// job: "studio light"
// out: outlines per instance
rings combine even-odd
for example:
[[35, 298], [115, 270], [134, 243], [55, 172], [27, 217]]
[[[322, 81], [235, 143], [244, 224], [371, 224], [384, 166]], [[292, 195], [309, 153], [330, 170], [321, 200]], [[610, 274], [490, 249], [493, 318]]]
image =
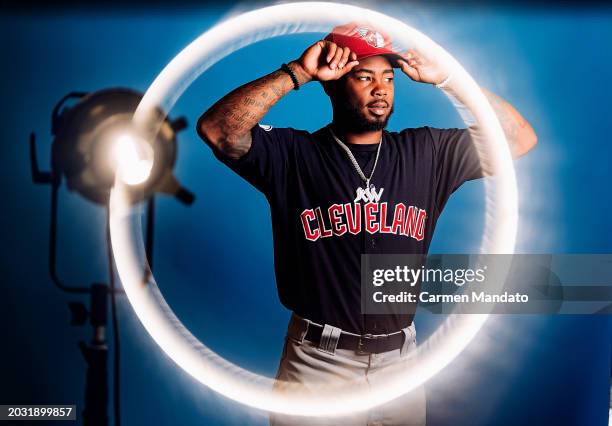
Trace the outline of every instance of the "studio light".
[[[132, 121], [133, 114], [142, 97], [141, 93], [126, 88], [113, 88], [90, 93], [72, 93], [64, 97], [55, 108], [52, 119], [52, 133], [55, 138], [52, 145], [52, 174], [54, 179], [65, 179], [68, 189], [75, 191], [90, 201], [106, 205], [117, 172], [124, 182], [132, 186], [134, 202], [145, 199], [157, 192], [176, 196], [181, 201], [189, 205], [193, 200], [193, 196], [181, 186], [172, 172], [177, 156], [176, 134], [187, 125], [183, 118], [171, 121], [159, 110], [161, 129], [151, 138], [134, 128]], [[65, 106], [66, 101], [77, 98], [78, 102], [69, 108]]]
[[85, 399], [82, 415], [84, 426], [108, 426], [108, 381], [107, 372], [108, 346], [106, 338], [108, 300], [110, 296], [112, 314], [114, 369], [113, 392], [114, 424], [120, 426], [119, 355], [119, 338], [115, 296], [124, 293], [123, 289], [115, 287], [114, 270], [110, 240], [109, 219], [106, 224], [109, 283], [94, 283], [88, 286], [69, 285], [59, 277], [56, 269], [57, 249], [58, 191], [63, 180], [70, 191], [74, 191], [89, 201], [108, 207], [110, 191], [117, 177], [126, 185], [130, 206], [145, 200], [147, 211], [146, 237], [147, 269], [152, 272], [155, 194], [162, 193], [175, 196], [181, 202], [188, 205], [194, 201], [194, 196], [180, 185], [173, 172], [177, 156], [177, 133], [188, 125], [183, 117], [172, 121], [160, 109], [152, 109], [156, 132], [133, 125], [133, 115], [143, 96], [134, 90], [123, 88], [111, 88], [90, 93], [72, 92], [62, 98], [52, 112], [51, 172], [41, 172], [38, 167], [35, 133], [30, 135], [30, 159], [33, 182], [51, 185], [51, 200], [48, 266], [52, 282], [64, 292], [89, 296], [89, 308], [82, 302], [70, 301], [69, 306], [72, 316], [71, 325], [82, 325], [89, 321], [93, 328], [93, 337], [89, 343], [80, 342], [79, 347], [87, 364]]
[[142, 184], [147, 181], [150, 176], [154, 161], [154, 155], [153, 148], [143, 139], [128, 133], [126, 133], [117, 137], [112, 147], [112, 155], [114, 163], [115, 172], [119, 175], [123, 182], [131, 186]]

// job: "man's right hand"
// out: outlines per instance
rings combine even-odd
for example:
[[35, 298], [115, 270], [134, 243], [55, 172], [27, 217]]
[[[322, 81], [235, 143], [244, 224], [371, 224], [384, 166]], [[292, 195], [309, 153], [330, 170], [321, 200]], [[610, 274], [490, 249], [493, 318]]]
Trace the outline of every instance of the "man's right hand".
[[[226, 95], [218, 101], [203, 114], [198, 121], [197, 129], [200, 136], [206, 143], [233, 159], [238, 159], [248, 152], [252, 143], [251, 129], [255, 126], [274, 104], [294, 88], [294, 83], [284, 71], [277, 70], [265, 76], [243, 85]], [[313, 80], [326, 81], [338, 79], [348, 73], [357, 63], [356, 54], [347, 49], [340, 48], [334, 43], [322, 40], [309, 47], [298, 60], [292, 61], [288, 65], [296, 75], [299, 86]]]
[[305, 50], [301, 56], [296, 62], [312, 80], [323, 81], [337, 80], [349, 72], [359, 63], [356, 59], [356, 54], [349, 49], [340, 47], [330, 41], [320, 40]]

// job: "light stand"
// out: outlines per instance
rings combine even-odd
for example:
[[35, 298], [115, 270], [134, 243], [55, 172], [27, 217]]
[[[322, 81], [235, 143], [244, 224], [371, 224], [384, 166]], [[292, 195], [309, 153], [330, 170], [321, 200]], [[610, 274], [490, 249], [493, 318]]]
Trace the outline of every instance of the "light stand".
[[[44, 173], [39, 170], [36, 152], [36, 137], [33, 132], [30, 136], [30, 159], [33, 183], [51, 185], [51, 198], [48, 266], [51, 279], [60, 290], [73, 294], [88, 294], [90, 298], [89, 312], [82, 302], [69, 302], [73, 325], [84, 325], [88, 318], [93, 330], [91, 343], [79, 342], [79, 347], [87, 365], [85, 392], [85, 405], [82, 413], [84, 426], [108, 426], [108, 347], [106, 338], [108, 295], [111, 299], [114, 345], [114, 425], [120, 426], [119, 338], [115, 296], [125, 292], [115, 286], [109, 223], [108, 201], [115, 174], [108, 158], [115, 142], [111, 137], [131, 125], [131, 118], [142, 97], [140, 93], [128, 89], [114, 88], [91, 93], [72, 92], [63, 97], [54, 108], [52, 115], [52, 170]], [[58, 192], [63, 177], [69, 189], [77, 192], [87, 200], [107, 206], [106, 235], [110, 286], [103, 283], [93, 283], [89, 287], [69, 285], [62, 281], [57, 273], [57, 234]], [[147, 141], [155, 155], [155, 162], [148, 178], [134, 189], [138, 195], [133, 202], [147, 201], [146, 255], [152, 271], [153, 256], [155, 193], [161, 192], [173, 195], [183, 204], [190, 205], [194, 200], [193, 194], [180, 185], [172, 173], [176, 158], [176, 134], [188, 125], [183, 117], [170, 121], [164, 116], [158, 136], [153, 141]], [[65, 102], [72, 99], [78, 100], [74, 106], [65, 108]]]

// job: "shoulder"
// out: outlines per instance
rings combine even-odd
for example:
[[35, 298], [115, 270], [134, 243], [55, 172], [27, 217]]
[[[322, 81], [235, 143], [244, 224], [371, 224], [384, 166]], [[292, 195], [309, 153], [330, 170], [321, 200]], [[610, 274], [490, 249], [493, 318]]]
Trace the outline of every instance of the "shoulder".
[[426, 126], [421, 127], [411, 128], [407, 128], [397, 131], [385, 131], [384, 133], [394, 140], [402, 141], [403, 140], [409, 140], [418, 139], [416, 140], [424, 139], [429, 137], [433, 128]]
[[277, 127], [273, 125], [260, 123], [252, 128], [251, 132], [254, 139], [261, 139], [265, 141], [276, 141], [286, 143], [293, 143], [308, 140], [313, 136], [308, 131], [297, 129], [290, 127]]
[[391, 137], [401, 143], [412, 143], [432, 146], [435, 151], [438, 145], [446, 140], [451, 140], [459, 138], [469, 133], [467, 129], [459, 128], [439, 128], [427, 126], [415, 128], [407, 128], [397, 132], [388, 132]]
[[445, 133], [463, 130], [465, 129], [455, 129], [439, 128], [428, 126], [421, 126], [423, 127], [410, 128], [406, 128], [398, 132], [388, 132], [391, 134], [400, 139], [413, 139], [417, 141], [430, 141], [438, 137], [438, 135]]
[[435, 133], [436, 129], [426, 126], [413, 128], [406, 128], [399, 131], [385, 131], [386, 138], [398, 145], [403, 146], [409, 145], [420, 146], [430, 145], [435, 137]]

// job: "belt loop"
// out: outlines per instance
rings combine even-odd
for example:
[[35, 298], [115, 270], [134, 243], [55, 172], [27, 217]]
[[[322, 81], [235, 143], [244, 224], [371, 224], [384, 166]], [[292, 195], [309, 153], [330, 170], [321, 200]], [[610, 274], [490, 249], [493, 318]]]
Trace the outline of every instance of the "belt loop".
[[406, 355], [408, 349], [411, 345], [414, 340], [416, 334], [415, 332], [414, 321], [410, 326], [403, 329], [402, 330], [404, 340], [401, 347], [400, 353], [400, 357], [402, 357]]
[[300, 333], [299, 338], [299, 342], [300, 344], [304, 342], [304, 340], [309, 328], [310, 320], [306, 319], [302, 319], [303, 330]]
[[403, 342], [401, 346], [400, 353], [400, 357], [406, 356], [405, 355], [410, 342], [410, 338], [409, 334], [411, 334], [409, 328], [404, 328], [403, 330], [402, 328], [403, 339], [404, 337]]
[[301, 317], [294, 313], [293, 312], [290, 322], [289, 326], [288, 335], [294, 339], [300, 344], [302, 344], [304, 340], [309, 328], [310, 320]]
[[334, 355], [336, 350], [339, 338], [341, 333], [341, 329], [327, 324], [325, 324], [321, 336], [318, 348], [318, 350]]

